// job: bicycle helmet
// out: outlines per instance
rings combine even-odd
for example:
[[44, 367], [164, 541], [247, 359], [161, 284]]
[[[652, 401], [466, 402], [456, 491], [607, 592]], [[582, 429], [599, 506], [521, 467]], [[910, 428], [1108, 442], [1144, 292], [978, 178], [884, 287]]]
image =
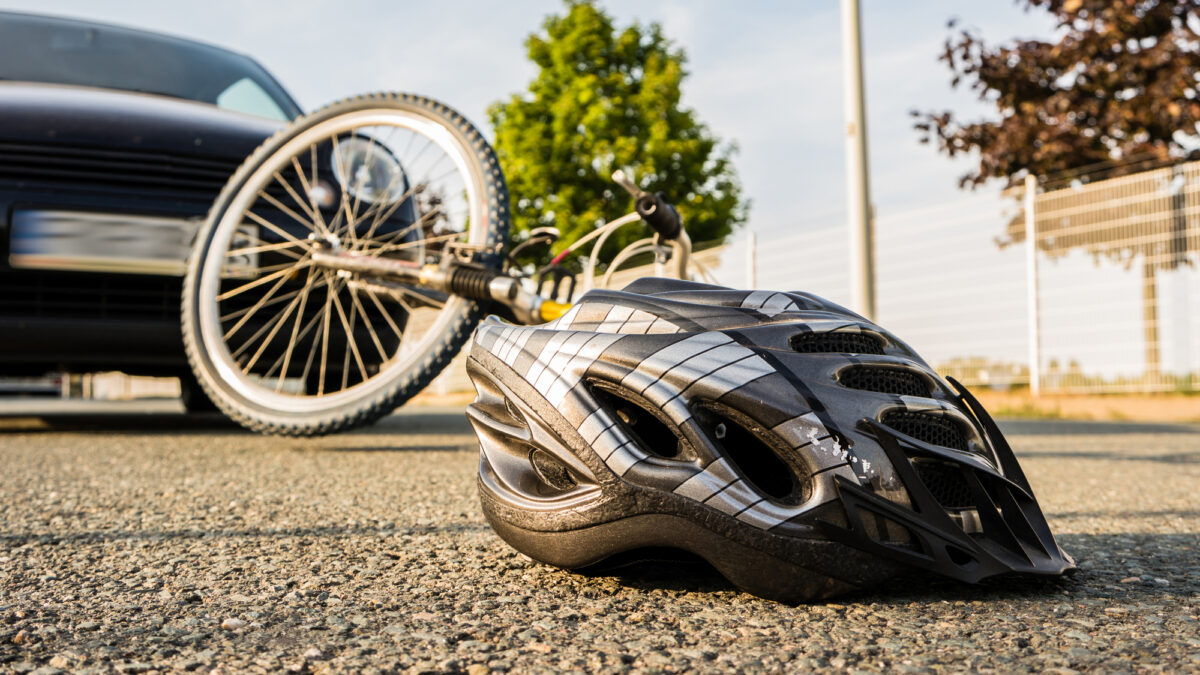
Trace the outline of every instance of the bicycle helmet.
[[618, 291], [592, 290], [557, 321], [523, 328], [488, 318], [474, 333], [467, 367], [479, 394], [467, 411], [481, 444], [478, 485], [486, 520], [507, 543], [536, 560], [569, 569], [587, 570], [610, 558], [675, 548], [704, 558], [738, 588], [765, 598], [788, 602], [816, 600], [878, 583], [910, 567], [969, 582], [1011, 572], [1058, 576], [1074, 564], [1055, 541], [1010, 447], [976, 399], [954, 380], [943, 380], [901, 340], [864, 318], [812, 294], [735, 290], [692, 282], [646, 278]]

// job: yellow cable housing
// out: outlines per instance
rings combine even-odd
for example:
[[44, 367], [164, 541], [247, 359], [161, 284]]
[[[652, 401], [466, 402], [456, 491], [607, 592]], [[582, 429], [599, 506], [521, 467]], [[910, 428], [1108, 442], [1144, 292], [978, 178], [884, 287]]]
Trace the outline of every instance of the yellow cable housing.
[[560, 303], [549, 300], [544, 300], [540, 307], [539, 312], [542, 321], [546, 322], [551, 321], [560, 317], [568, 311], [572, 305]]

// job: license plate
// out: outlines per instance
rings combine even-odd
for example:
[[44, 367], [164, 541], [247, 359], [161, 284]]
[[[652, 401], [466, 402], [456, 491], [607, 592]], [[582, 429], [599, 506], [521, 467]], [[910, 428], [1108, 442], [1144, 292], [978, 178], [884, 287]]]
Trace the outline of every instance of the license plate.
[[[193, 219], [62, 210], [17, 209], [13, 212], [9, 262], [15, 268], [26, 268], [175, 276], [183, 276], [186, 271], [186, 262], [201, 221]], [[227, 261], [225, 272], [227, 276], [245, 276], [257, 268], [257, 253], [251, 253]], [[257, 237], [251, 226], [242, 226], [247, 235], [235, 237], [234, 248], [245, 248]]]

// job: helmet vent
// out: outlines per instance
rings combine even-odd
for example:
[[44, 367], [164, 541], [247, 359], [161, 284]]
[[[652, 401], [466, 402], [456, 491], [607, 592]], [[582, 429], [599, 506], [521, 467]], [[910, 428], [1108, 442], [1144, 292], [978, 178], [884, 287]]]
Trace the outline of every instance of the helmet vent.
[[843, 370], [837, 378], [843, 386], [854, 389], [899, 395], [927, 397], [931, 394], [931, 389], [927, 381], [919, 375], [908, 370], [863, 366], [857, 366]]
[[975, 503], [970, 489], [963, 477], [961, 470], [948, 463], [923, 460], [914, 460], [913, 465], [919, 478], [940, 505], [947, 509], [959, 510], [974, 507]]
[[562, 462], [545, 451], [538, 449], [532, 449], [529, 456], [529, 460], [539, 478], [548, 485], [559, 491], [567, 491], [576, 487], [578, 483], [567, 466]]
[[811, 488], [807, 481], [799, 478], [798, 471], [781, 456], [781, 451], [764, 441], [765, 430], [754, 425], [749, 419], [740, 420], [726, 414], [715, 404], [707, 404], [698, 418], [721, 453], [734, 467], [743, 479], [765, 496], [774, 501], [787, 504], [799, 504], [808, 498]]
[[850, 353], [880, 355], [884, 354], [884, 345], [883, 340], [876, 336], [868, 334], [844, 331], [820, 332], [800, 333], [792, 336], [789, 340], [789, 344], [794, 351], [802, 353]]
[[636, 441], [642, 450], [653, 456], [666, 459], [679, 459], [684, 452], [678, 435], [657, 415], [651, 411], [648, 404], [636, 399], [634, 394], [625, 392], [600, 382], [593, 382], [592, 393], [601, 404], [613, 413], [624, 431]]
[[968, 451], [967, 437], [959, 423], [938, 415], [897, 410], [893, 410], [884, 414], [880, 420], [883, 424], [901, 433], [933, 445], [964, 451]]

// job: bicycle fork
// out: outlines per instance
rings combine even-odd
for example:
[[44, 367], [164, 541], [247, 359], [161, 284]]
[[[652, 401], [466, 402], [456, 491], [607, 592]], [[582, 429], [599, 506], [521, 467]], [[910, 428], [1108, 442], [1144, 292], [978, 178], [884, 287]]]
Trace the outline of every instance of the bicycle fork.
[[355, 253], [333, 246], [315, 247], [310, 256], [314, 265], [361, 277], [354, 285], [365, 291], [397, 298], [403, 302], [422, 304], [437, 304], [443, 300], [432, 294], [450, 294], [478, 301], [495, 301], [509, 307], [520, 322], [529, 325], [546, 322], [560, 317], [571, 306], [544, 298], [525, 289], [518, 280], [496, 271], [455, 262], [445, 266], [412, 262]]

